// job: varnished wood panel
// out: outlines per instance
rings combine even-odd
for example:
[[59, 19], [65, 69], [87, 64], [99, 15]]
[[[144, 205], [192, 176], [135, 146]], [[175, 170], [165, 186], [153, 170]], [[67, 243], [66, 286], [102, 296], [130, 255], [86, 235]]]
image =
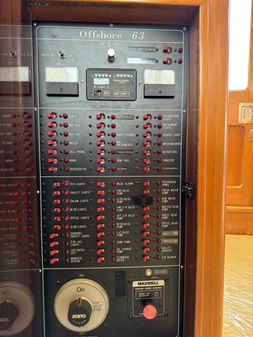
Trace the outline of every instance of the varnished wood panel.
[[201, 5], [200, 28], [201, 39], [200, 44], [200, 95], [198, 145], [198, 221], [197, 258], [197, 281], [195, 337], [220, 337], [222, 333], [223, 319], [222, 320], [223, 297], [224, 239], [224, 181], [225, 171], [224, 159], [226, 144], [225, 132], [226, 128], [227, 95], [228, 31], [228, 1], [214, 0]]
[[241, 188], [244, 183], [244, 148], [245, 132], [245, 128], [242, 126], [235, 125], [237, 126], [230, 125], [228, 128], [228, 153], [227, 158], [228, 156], [227, 163], [227, 186], [237, 186], [237, 188]]
[[[249, 78], [248, 89], [241, 91], [231, 91], [229, 95], [229, 117], [228, 115], [229, 129], [228, 158], [227, 177], [226, 200], [226, 215], [225, 219], [226, 229], [226, 233], [237, 234], [253, 234], [253, 159], [252, 161], [253, 153], [253, 123], [243, 124], [239, 124], [239, 104], [242, 103], [253, 102], [253, 43], [252, 39], [253, 35], [253, 21], [251, 27], [250, 65], [249, 70]], [[238, 137], [231, 138], [231, 130], [236, 128], [236, 127], [244, 130], [243, 144], [240, 137], [240, 142]], [[237, 179], [233, 180], [237, 176], [241, 175], [239, 186]], [[239, 147], [238, 141], [241, 143]], [[230, 161], [232, 157], [234, 160]]]
[[177, 6], [169, 6], [169, 10], [164, 6], [164, 11], [162, 7], [157, 8], [153, 6], [144, 6], [143, 3], [139, 6], [134, 3], [126, 5], [124, 2], [120, 4], [117, 2], [112, 8], [107, 2], [103, 2], [103, 4], [93, 4], [84, 2], [80, 4], [80, 1], [71, 6], [64, 4], [61, 6], [56, 6], [55, 1], [51, 1], [48, 6], [44, 7], [36, 6], [32, 6], [32, 11], [34, 20], [49, 20], [68, 21], [71, 17], [71, 21], [88, 22], [102, 22], [119, 23], [123, 22], [126, 23], [161, 24], [165, 23], [176, 24], [190, 24], [197, 11], [196, 7], [188, 6], [179, 7]]

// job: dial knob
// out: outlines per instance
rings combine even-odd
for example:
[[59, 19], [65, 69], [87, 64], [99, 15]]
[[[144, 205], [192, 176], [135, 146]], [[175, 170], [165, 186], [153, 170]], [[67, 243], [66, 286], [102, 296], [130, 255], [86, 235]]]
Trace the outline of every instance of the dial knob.
[[24, 331], [31, 323], [35, 312], [35, 308], [33, 296], [29, 288], [24, 285], [20, 283], [10, 281], [8, 282], [0, 282], [0, 336], [5, 337], [18, 335]]
[[6, 300], [0, 304], [0, 330], [6, 330], [10, 329], [17, 318], [19, 313], [19, 309], [18, 308], [12, 301], [8, 300]]
[[157, 315], [157, 310], [155, 306], [151, 304], [147, 304], [144, 308], [143, 311], [143, 315], [146, 319], [150, 320], [154, 319]]
[[[60, 289], [57, 291], [54, 302], [54, 311], [59, 322], [68, 330], [81, 333], [88, 332], [95, 329], [103, 323], [106, 318], [109, 308], [109, 299], [104, 288], [102, 287], [96, 282], [92, 280], [82, 278], [78, 278], [69, 281], [62, 285]], [[100, 241], [102, 246], [103, 241]]]
[[107, 54], [107, 58], [109, 62], [114, 62], [114, 61], [116, 58], [116, 53], [114, 49], [113, 48], [109, 48], [111, 49], [108, 49]]
[[81, 327], [86, 325], [89, 321], [91, 316], [92, 311], [92, 307], [90, 303], [85, 299], [81, 297], [79, 298], [74, 300], [70, 303], [68, 313], [68, 319], [71, 324], [77, 327]]

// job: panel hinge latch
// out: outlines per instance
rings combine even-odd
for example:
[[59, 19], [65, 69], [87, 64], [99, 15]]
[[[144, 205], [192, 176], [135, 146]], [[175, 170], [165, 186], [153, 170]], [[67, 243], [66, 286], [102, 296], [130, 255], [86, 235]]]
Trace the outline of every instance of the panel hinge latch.
[[44, 6], [48, 6], [49, 5], [47, 1], [31, 1], [28, 3], [32, 6], [37, 6], [35, 7]]
[[194, 195], [194, 188], [193, 183], [189, 182], [186, 181], [183, 185], [181, 191], [184, 196], [189, 199], [193, 199]]

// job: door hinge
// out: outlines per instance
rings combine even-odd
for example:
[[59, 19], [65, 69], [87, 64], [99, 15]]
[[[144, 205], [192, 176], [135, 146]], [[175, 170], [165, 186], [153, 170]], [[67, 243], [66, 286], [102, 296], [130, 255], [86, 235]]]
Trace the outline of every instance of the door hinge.
[[182, 189], [181, 191], [184, 196], [189, 199], [193, 199], [194, 195], [194, 188], [193, 183], [189, 182], [185, 182], [183, 186], [182, 185]]

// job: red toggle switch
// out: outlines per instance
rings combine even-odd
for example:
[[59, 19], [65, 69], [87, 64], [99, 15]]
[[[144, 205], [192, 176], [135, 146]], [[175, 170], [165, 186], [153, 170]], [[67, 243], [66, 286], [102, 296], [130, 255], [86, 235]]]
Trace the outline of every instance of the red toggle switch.
[[143, 145], [146, 146], [151, 146], [151, 142], [149, 141], [144, 141]]
[[144, 231], [143, 234], [144, 237], [146, 237], [150, 236], [150, 232], [148, 231]]
[[33, 150], [27, 149], [26, 151], [25, 149], [25, 154], [28, 155], [32, 155], [33, 154]]
[[100, 230], [104, 228], [105, 228], [105, 224], [98, 224], [97, 227], [98, 230]]
[[101, 240], [100, 239], [97, 243], [97, 247], [100, 247], [104, 245], [105, 243], [105, 241]]
[[58, 163], [58, 159], [56, 158], [48, 158], [48, 163], [53, 163], [54, 164]]
[[146, 229], [150, 227], [150, 224], [148, 223], [144, 223], [143, 225], [143, 229]]
[[101, 232], [97, 233], [97, 238], [100, 238], [105, 236], [105, 232]]
[[57, 118], [57, 114], [53, 112], [52, 113], [48, 113], [48, 115], [47, 115], [49, 119], [53, 119]]
[[97, 210], [97, 212], [101, 212], [105, 211], [105, 208], [103, 207], [98, 207]]
[[58, 170], [58, 168], [56, 167], [49, 167], [48, 170], [48, 172], [53, 173], [57, 172]]
[[32, 132], [26, 131], [24, 133], [25, 137], [31, 137], [32, 136]]
[[149, 304], [145, 306], [143, 310], [143, 315], [146, 319], [151, 320], [155, 318], [156, 318], [157, 314], [157, 310], [155, 306], [151, 304]]
[[53, 202], [56, 206], [57, 205], [61, 204], [61, 200], [59, 199], [54, 199]]
[[57, 155], [58, 151], [55, 149], [50, 149], [49, 151], [48, 149], [48, 154], [53, 155]]
[[105, 155], [105, 150], [104, 149], [100, 149], [95, 152], [99, 155]]
[[49, 137], [52, 137], [57, 136], [57, 131], [49, 131], [48, 134]]
[[143, 250], [143, 253], [146, 254], [150, 252], [150, 248], [149, 247], [145, 247]]
[[105, 199], [97, 199], [97, 203], [100, 204], [105, 202]]
[[143, 170], [144, 172], [148, 172], [152, 169], [149, 167], [144, 167]]
[[172, 59], [167, 57], [164, 57], [163, 60], [163, 64], [166, 64], [171, 65], [172, 63]]
[[59, 245], [59, 242], [55, 241], [53, 243], [52, 241], [49, 245], [51, 248]]
[[95, 125], [97, 126], [96, 127], [99, 129], [105, 128], [105, 124], [103, 123], [99, 123]]
[[144, 181], [143, 184], [143, 186], [150, 186], [150, 181]]
[[97, 195], [105, 195], [105, 191], [103, 190], [97, 190]]
[[54, 208], [54, 212], [59, 213], [61, 212], [61, 208]]
[[145, 206], [144, 208], [143, 206], [143, 211], [149, 211], [150, 209], [150, 207], [149, 206]]
[[60, 196], [61, 194], [61, 192], [59, 191], [55, 191], [54, 190], [53, 195]]
[[144, 214], [143, 216], [144, 220], [146, 220], [150, 218], [150, 215], [148, 214]]
[[61, 221], [61, 217], [59, 216], [55, 216], [54, 219], [55, 221], [60, 222]]
[[103, 158], [97, 158], [96, 162], [102, 164], [106, 163], [105, 162], [105, 159]]
[[150, 260], [150, 256], [146, 255], [144, 257], [143, 255], [143, 260], [144, 262], [148, 262]]
[[163, 50], [164, 53], [168, 53], [168, 54], [172, 53], [172, 49], [173, 50], [171, 46], [167, 46], [169, 47], [164, 47]]
[[99, 167], [96, 168], [97, 172], [103, 173], [104, 171], [105, 173], [105, 167], [101, 167], [103, 166]]
[[50, 256], [55, 256], [53, 255], [59, 254], [59, 250], [54, 250], [50, 251], [49, 255], [50, 253]]
[[99, 187], [105, 187], [105, 182], [96, 182], [96, 186]]
[[59, 143], [55, 140], [49, 140], [48, 143], [49, 146], [55, 146]]
[[145, 123], [143, 126], [144, 129], [150, 129], [152, 127], [151, 123]]
[[54, 264], [58, 262], [59, 262], [59, 258], [52, 258], [54, 259], [50, 259], [50, 264]]
[[105, 119], [105, 115], [103, 114], [97, 114], [96, 117], [97, 120]]
[[105, 251], [106, 250], [102, 248], [97, 250], [97, 255], [100, 255], [104, 253]]
[[48, 127], [53, 128], [57, 127], [57, 123], [55, 122], [49, 122], [48, 125]]
[[144, 247], [145, 246], [150, 244], [150, 240], [149, 239], [145, 239], [143, 242]]
[[145, 158], [144, 157], [143, 162], [147, 164], [151, 163], [151, 159], [147, 158]]
[[98, 215], [96, 218], [97, 221], [100, 221], [105, 219], [105, 216], [103, 215]]
[[151, 150], [147, 150], [147, 149], [143, 151], [143, 154], [146, 155], [151, 155]]
[[29, 146], [33, 145], [33, 142], [29, 140], [25, 140], [24, 143], [25, 146]]
[[96, 135], [98, 137], [105, 137], [105, 132], [103, 131], [99, 131], [101, 132], [97, 132]]
[[50, 237], [48, 238], [53, 239], [59, 236], [59, 234], [57, 233], [53, 233], [48, 236]]
[[151, 135], [151, 132], [147, 132], [143, 134], [144, 139], [145, 138], [147, 138], [151, 137], [152, 133]]
[[150, 190], [143, 190], [143, 194], [145, 195], [150, 194]]
[[57, 224], [53, 226], [55, 227], [54, 228], [57, 230], [61, 230], [62, 229], [61, 225]]
[[105, 258], [103, 257], [99, 257], [97, 260], [98, 263], [101, 263], [105, 261]]
[[27, 128], [31, 128], [32, 127], [32, 123], [28, 122], [24, 122], [24, 127]]
[[23, 116], [25, 119], [29, 119], [32, 118], [32, 114], [28, 112], [25, 112], [23, 115]]
[[145, 114], [147, 115], [144, 115], [143, 119], [146, 120], [151, 120], [152, 118], [153, 117], [149, 114]]
[[105, 141], [100, 141], [96, 142], [96, 145], [99, 146], [105, 146]]

